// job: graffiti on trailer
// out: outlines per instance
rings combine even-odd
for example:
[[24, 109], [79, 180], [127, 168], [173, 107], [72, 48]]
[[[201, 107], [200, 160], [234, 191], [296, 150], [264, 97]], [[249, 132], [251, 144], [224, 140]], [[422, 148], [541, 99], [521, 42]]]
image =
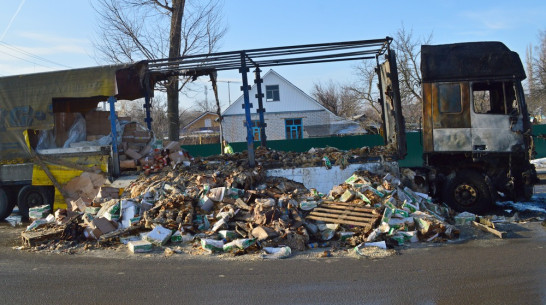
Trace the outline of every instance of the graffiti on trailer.
[[[33, 126], [33, 123], [38, 123], [34, 120], [42, 122], [46, 120], [47, 116], [46, 112], [40, 111], [35, 111], [32, 106], [26, 105], [28, 106], [20, 106], [14, 107], [8, 110], [0, 108], [0, 131], [4, 131], [7, 129], [16, 128], [16, 129]], [[48, 111], [50, 115], [53, 111]], [[51, 109], [51, 105], [49, 108]]]

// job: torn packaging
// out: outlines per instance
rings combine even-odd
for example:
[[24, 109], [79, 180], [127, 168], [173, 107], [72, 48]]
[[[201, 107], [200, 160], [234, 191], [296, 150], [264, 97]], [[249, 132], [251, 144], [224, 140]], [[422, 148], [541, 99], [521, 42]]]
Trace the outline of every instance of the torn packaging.
[[75, 211], [86, 212], [87, 206], [90, 204], [86, 203], [81, 197], [79, 199], [70, 201], [70, 205], [71, 211]]
[[114, 199], [118, 199], [120, 190], [119, 188], [104, 186], [101, 186], [97, 195], [98, 198]]
[[84, 233], [87, 238], [94, 239], [98, 239], [101, 235], [117, 230], [113, 223], [105, 218], [97, 218], [91, 219], [88, 215], [84, 215], [83, 220], [89, 226], [85, 229]]
[[259, 226], [252, 230], [251, 234], [260, 241], [266, 240], [272, 238], [279, 236], [279, 233], [269, 227]]
[[219, 202], [223, 200], [225, 191], [227, 189], [224, 187], [216, 187], [218, 188], [214, 188], [210, 189], [208, 194], [207, 195], [208, 198], [216, 202]]
[[174, 152], [169, 154], [169, 156], [170, 160], [176, 164], [182, 163], [184, 161], [188, 161], [188, 159], [182, 151], [177, 151], [179, 152]]

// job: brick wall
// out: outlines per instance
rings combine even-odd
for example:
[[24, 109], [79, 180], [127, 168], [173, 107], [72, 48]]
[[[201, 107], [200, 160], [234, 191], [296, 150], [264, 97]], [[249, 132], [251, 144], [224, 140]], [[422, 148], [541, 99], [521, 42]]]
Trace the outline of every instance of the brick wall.
[[[319, 125], [327, 125], [336, 119], [332, 114], [326, 111], [314, 111], [312, 112], [297, 112], [275, 113], [265, 113], [266, 135], [268, 140], [282, 140], [286, 139], [285, 128], [285, 119], [296, 118], [301, 118], [304, 131], [304, 138], [308, 138], [308, 134], [305, 131], [306, 126]], [[245, 142], [247, 133], [245, 126], [243, 124], [245, 120], [245, 116], [242, 115], [238, 116], [227, 116], [223, 118], [223, 131], [225, 139], [229, 142]], [[251, 114], [251, 120], [259, 120], [258, 114]]]

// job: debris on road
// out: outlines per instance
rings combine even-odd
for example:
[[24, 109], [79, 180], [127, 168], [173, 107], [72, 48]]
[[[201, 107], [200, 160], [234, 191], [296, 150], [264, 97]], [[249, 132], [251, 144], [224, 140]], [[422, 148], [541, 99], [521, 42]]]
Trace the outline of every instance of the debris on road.
[[[132, 254], [160, 249], [167, 257], [177, 252], [166, 245], [175, 245], [193, 248], [183, 253], [237, 255], [255, 254], [265, 259], [289, 258], [295, 251], [316, 251], [320, 257], [330, 257], [339, 251], [354, 252], [359, 256], [372, 257], [389, 256], [391, 248], [417, 242], [441, 242], [458, 237], [459, 230], [455, 225], [464, 225], [477, 218], [474, 214], [456, 214], [445, 205], [433, 202], [429, 196], [404, 185], [395, 173], [357, 171], [343, 183], [333, 187], [326, 195], [301, 184], [284, 178], [265, 176], [266, 160], [286, 166], [297, 164], [301, 166], [325, 166], [322, 161], [325, 155], [334, 167], [339, 159], [352, 160], [355, 152], [344, 152], [333, 148], [317, 149], [301, 154], [279, 152], [258, 147], [256, 154], [259, 166], [250, 169], [244, 165], [245, 153], [241, 153], [191, 160], [191, 164], [169, 163], [169, 154], [164, 151], [152, 152], [165, 159], [166, 165], [155, 171], [145, 171], [126, 188], [101, 187], [94, 198], [88, 200], [81, 198], [74, 200], [67, 210], [57, 210], [42, 227], [33, 227], [23, 236], [24, 244], [34, 250], [55, 249], [62, 243], [92, 245], [83, 248], [117, 247], [124, 243]], [[360, 156], [381, 153], [381, 151], [365, 148], [358, 150]]]
[[479, 221], [481, 222], [472, 221], [472, 225], [477, 228], [481, 230], [492, 234], [502, 239], [506, 237], [507, 233], [503, 231], [497, 230], [491, 222], [485, 221], [486, 224], [482, 223], [481, 224], [482, 220]]

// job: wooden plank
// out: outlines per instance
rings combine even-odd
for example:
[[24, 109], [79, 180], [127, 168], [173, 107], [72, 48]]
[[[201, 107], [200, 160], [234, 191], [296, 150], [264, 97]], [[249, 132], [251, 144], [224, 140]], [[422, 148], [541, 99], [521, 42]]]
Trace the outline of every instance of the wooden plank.
[[380, 214], [377, 213], [375, 214], [367, 212], [360, 211], [356, 211], [351, 209], [347, 209], [332, 207], [324, 206], [320, 206], [318, 207], [313, 209], [313, 211], [329, 211], [333, 213], [345, 212], [352, 213], [355, 215], [359, 215], [371, 217], [376, 217]]
[[489, 227], [495, 229], [495, 227], [494, 223], [489, 220], [489, 219], [481, 217], [479, 217], [479, 223], [481, 224]]
[[24, 244], [29, 247], [32, 247], [42, 243], [48, 242], [48, 241], [60, 238], [65, 228], [53, 228], [55, 229], [50, 229], [39, 231], [25, 231], [21, 233], [21, 236]]
[[310, 219], [335, 223], [351, 225], [359, 226], [367, 228], [371, 228], [371, 224], [370, 223], [366, 223], [354, 221], [345, 220], [333, 219], [325, 217], [320, 217], [311, 215], [306, 218]]
[[355, 211], [366, 213], [377, 214], [379, 214], [376, 209], [365, 208], [350, 206], [345, 206], [333, 204], [322, 204], [318, 206], [321, 207], [336, 209], [350, 210]]
[[356, 205], [352, 203], [347, 203], [334, 201], [324, 200], [321, 205], [326, 204], [330, 205], [334, 205], [352, 207], [359, 209], [359, 210], [371, 212], [375, 211], [377, 210], [373, 208], [361, 207]]
[[139, 226], [133, 226], [126, 228], [113, 231], [106, 234], [101, 235], [99, 238], [99, 244], [102, 244], [109, 241], [113, 238], [118, 237], [124, 234], [131, 234], [131, 233], [139, 231], [142, 227], [138, 225]]
[[483, 231], [488, 232], [495, 235], [500, 238], [505, 238], [507, 233], [503, 231], [500, 231], [489, 227], [485, 225], [479, 223], [475, 221], [473, 221], [472, 224]]
[[321, 212], [325, 212], [331, 214], [338, 214], [352, 216], [360, 218], [368, 218], [366, 219], [373, 218], [377, 218], [377, 216], [376, 215], [364, 214], [350, 211], [338, 210], [332, 210], [319, 208], [315, 208], [310, 214], [320, 213]]
[[328, 217], [334, 219], [342, 219], [353, 220], [365, 223], [373, 223], [378, 218], [366, 218], [351, 216], [343, 214], [334, 214], [334, 215], [327, 213], [314, 212], [310, 214], [311, 216]]
[[[332, 211], [336, 210], [345, 211], [351, 211], [355, 213], [360, 213], [370, 215], [379, 215], [379, 213], [374, 213], [367, 211], [363, 211], [358, 208], [344, 207], [328, 205], [326, 205], [322, 204], [324, 205], [319, 205], [318, 208], [329, 209], [333, 210]], [[315, 210], [317, 209], [316, 207]]]

